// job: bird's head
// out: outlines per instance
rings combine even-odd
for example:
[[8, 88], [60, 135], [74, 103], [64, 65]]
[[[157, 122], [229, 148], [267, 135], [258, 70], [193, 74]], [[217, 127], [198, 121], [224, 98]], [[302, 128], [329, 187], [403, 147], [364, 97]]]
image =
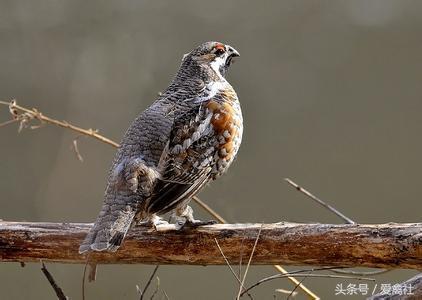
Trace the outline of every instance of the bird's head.
[[226, 74], [233, 61], [233, 58], [240, 56], [238, 51], [232, 47], [219, 42], [205, 42], [193, 50], [189, 53], [185, 54], [182, 61], [188, 63], [192, 62], [206, 68], [210, 69], [215, 72], [217, 76], [225, 77]]

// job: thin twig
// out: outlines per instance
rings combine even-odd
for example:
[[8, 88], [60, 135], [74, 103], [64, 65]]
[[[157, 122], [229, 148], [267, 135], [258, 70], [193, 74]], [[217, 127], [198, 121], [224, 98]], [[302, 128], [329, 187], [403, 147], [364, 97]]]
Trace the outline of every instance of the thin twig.
[[82, 280], [82, 289], [81, 287], [82, 293], [82, 300], [85, 300], [85, 282], [87, 267], [89, 262], [88, 257], [84, 266]]
[[192, 199], [193, 200], [202, 208], [221, 223], [223, 224], [228, 222], [223, 218], [223, 217], [216, 212], [204, 202], [196, 196], [193, 196]]
[[[216, 238], [214, 238], [216, 244], [219, 250], [225, 261], [231, 272], [236, 279], [240, 285], [240, 290], [241, 288], [245, 289], [245, 288], [242, 283], [242, 282], [230, 264], [230, 263], [225, 255]], [[252, 294], [251, 296], [248, 292], [248, 296], [252, 299], [253, 299]]]
[[241, 285], [239, 289], [238, 294], [236, 299], [240, 300], [240, 296], [242, 292], [242, 288], [244, 287], [245, 280], [251, 263], [253, 256], [254, 253], [256, 249], [260, 235], [262, 230], [263, 224], [261, 224], [261, 225], [256, 238], [254, 244], [252, 251], [250, 255], [249, 260], [247, 265], [243, 276]]
[[[347, 276], [339, 275], [317, 274], [300, 274], [298, 273], [308, 272], [312, 270], [297, 270], [299, 271], [295, 271], [289, 272], [289, 275], [295, 275], [295, 277], [314, 277], [331, 278], [352, 279], [359, 280], [374, 281], [376, 280], [372, 278], [360, 277]], [[277, 275], [270, 276], [262, 279], [252, 285], [242, 292], [240, 296], [242, 296], [247, 292], [259, 285], [268, 281], [280, 278], [283, 278], [289, 276], [286, 274], [275, 274]], [[312, 271], [319, 270], [317, 269], [313, 269]]]
[[[285, 178], [285, 181], [294, 187], [295, 189], [304, 194], [311, 199], [315, 201], [321, 205], [341, 218], [345, 223], [350, 224], [356, 224], [356, 222], [351, 219], [340, 212], [335, 208], [329, 205], [322, 200], [311, 193], [288, 178]], [[360, 276], [372, 276], [381, 274], [389, 272], [391, 270], [384, 269], [373, 271], [363, 272], [359, 272], [351, 270], [337, 270], [333, 269], [332, 272], [336, 273], [353, 275]]]
[[373, 276], [383, 274], [391, 271], [392, 270], [386, 269], [377, 270], [371, 271], [362, 271], [346, 270], [338, 269], [334, 269], [330, 271], [332, 272], [341, 274], [345, 274], [357, 276]]
[[98, 130], [94, 130], [90, 128], [88, 129], [84, 129], [74, 125], [66, 121], [61, 121], [48, 117], [44, 115], [36, 109], [28, 109], [24, 107], [17, 105], [15, 101], [8, 102], [0, 101], [0, 104], [6, 105], [10, 107], [11, 113], [12, 111], [17, 114], [13, 117], [19, 116], [26, 113], [30, 117], [46, 123], [53, 124], [65, 128], [70, 129], [77, 132], [94, 138], [103, 142], [111, 145], [115, 147], [119, 147], [119, 144], [99, 134], [98, 135]]
[[240, 279], [235, 272], [231, 266], [227, 258], [221, 248], [217, 239], [215, 237], [214, 239], [216, 244], [219, 250], [225, 261], [231, 272], [241, 286], [242, 284], [242, 283]]
[[140, 291], [140, 298], [138, 299], [143, 300], [143, 298], [146, 292], [154, 277], [159, 267], [159, 265], [156, 265], [148, 281], [143, 290], [141, 288]]
[[41, 261], [42, 267], [41, 269], [43, 273], [47, 279], [54, 290], [59, 300], [66, 300], [68, 299], [65, 295], [63, 291], [57, 284], [50, 272], [47, 269], [44, 263], [44, 262]]
[[285, 275], [287, 275], [287, 278], [296, 286], [294, 287], [299, 286], [302, 290], [305, 293], [311, 298], [315, 300], [319, 300], [320, 298], [302, 283], [294, 277], [290, 276], [289, 277], [289, 272], [280, 265], [274, 265], [274, 268], [282, 274]]
[[0, 127], [7, 126], [7, 125], [20, 121], [17, 119], [11, 119], [13, 120], [9, 120], [2, 123], [0, 123]]
[[[296, 290], [299, 286], [301, 284], [309, 277], [303, 277], [300, 281], [300, 283], [294, 287], [294, 288], [288, 296], [287, 299], [288, 300], [290, 299], [291, 296], [292, 298]], [[313, 271], [312, 271], [307, 274], [312, 274]]]
[[283, 179], [291, 185], [296, 189], [304, 194], [310, 198], [326, 208], [335, 214], [348, 224], [356, 224], [356, 222], [355, 222], [343, 214], [333, 207], [323, 201], [305, 189], [298, 185], [294, 182], [288, 178]]
[[238, 273], [238, 277], [241, 278], [242, 274], [242, 268], [243, 258], [244, 250], [243, 246], [245, 238], [245, 234], [244, 233], [241, 243], [241, 247], [239, 261]]
[[162, 290], [163, 294], [167, 300], [170, 300], [167, 294], [163, 288]]

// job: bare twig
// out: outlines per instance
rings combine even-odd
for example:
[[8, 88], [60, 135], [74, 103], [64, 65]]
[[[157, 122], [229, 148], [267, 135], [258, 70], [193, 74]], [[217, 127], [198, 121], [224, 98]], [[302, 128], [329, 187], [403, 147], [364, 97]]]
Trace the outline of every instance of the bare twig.
[[329, 205], [305, 189], [301, 187], [294, 182], [288, 178], [285, 178], [285, 181], [291, 185], [296, 189], [304, 194], [310, 198], [326, 208], [335, 214], [348, 224], [356, 224], [355, 222], [343, 214], [333, 207]]
[[191, 198], [203, 209], [212, 216], [216, 219], [219, 220], [217, 221], [223, 224], [228, 222], [220, 215], [204, 202], [199, 198], [200, 197], [195, 196]]
[[20, 121], [17, 119], [11, 119], [13, 120], [9, 120], [2, 123], [0, 123], [0, 127], [7, 126], [7, 125]]
[[44, 263], [44, 262], [41, 261], [42, 267], [41, 269], [43, 273], [47, 279], [54, 290], [59, 300], [66, 300], [68, 299], [65, 295], [61, 288], [59, 287], [51, 274], [47, 269]]
[[247, 265], [243, 276], [241, 285], [239, 288], [238, 294], [236, 299], [240, 299], [240, 295], [241, 295], [249, 268], [258, 243], [259, 237], [260, 237], [263, 225], [262, 223], [261, 225], [254, 243], [254, 245], [250, 255], [249, 260]]
[[170, 300], [167, 294], [163, 288], [162, 290], [163, 294], [165, 298], [165, 299]]
[[11, 102], [0, 101], [0, 104], [7, 105], [12, 114], [14, 118], [21, 121], [21, 125], [20, 129], [24, 128], [26, 123], [30, 120], [35, 119], [39, 120], [42, 123], [47, 123], [52, 124], [78, 132], [78, 133], [86, 135], [111, 145], [115, 147], [119, 147], [119, 144], [99, 134], [98, 135], [98, 130], [88, 129], [84, 129], [74, 125], [66, 121], [61, 121], [48, 117], [44, 115], [36, 109], [28, 109], [24, 107], [17, 105], [15, 100], [9, 101]]
[[[338, 216], [344, 221], [348, 224], [356, 224], [356, 222], [351, 219], [340, 212], [335, 208], [329, 205], [322, 200], [311, 193], [288, 178], [285, 178], [285, 181], [291, 185], [297, 190], [307, 196]], [[373, 271], [361, 272], [350, 270], [340, 270], [342, 269], [337, 270], [333, 269], [332, 272], [336, 273], [352, 275], [361, 276], [372, 276], [381, 274], [389, 272], [390, 270], [382, 269]]]
[[240, 296], [242, 296], [247, 292], [261, 284], [272, 280], [280, 278], [284, 278], [290, 275], [294, 275], [296, 277], [313, 277], [332, 278], [353, 279], [357, 280], [374, 281], [375, 281], [375, 279], [363, 277], [359, 277], [347, 276], [339, 275], [317, 274], [299, 274], [301, 273], [313, 271], [319, 271], [328, 270], [328, 268], [319, 268], [321, 269], [301, 270], [293, 271], [288, 274], [278, 274], [264, 278], [252, 285], [242, 292]]
[[244, 242], [244, 237], [241, 242], [241, 248], [239, 260], [238, 269], [238, 277], [241, 278], [242, 274], [242, 268], [243, 258], [244, 250], [243, 246]]
[[156, 265], [147, 282], [144, 289], [139, 289], [140, 294], [140, 298], [138, 299], [143, 300], [143, 298], [153, 279], [159, 267], [159, 265]]
[[[240, 289], [245, 288], [242, 283], [242, 282], [239, 277], [238, 277], [236, 273], [231, 266], [230, 263], [224, 253], [219, 244], [217, 239], [215, 237], [215, 242], [219, 250], [225, 261], [231, 272], [238, 282], [240, 286]], [[253, 299], [252, 294], [251, 296], [248, 292], [248, 296], [251, 298], [249, 299]]]
[[231, 266], [230, 263], [227, 258], [224, 254], [224, 253], [219, 244], [217, 239], [215, 237], [214, 239], [216, 244], [219, 250], [225, 261], [231, 272], [241, 286], [242, 284], [242, 283], [240, 279], [235, 272]]
[[373, 276], [383, 274], [391, 271], [392, 270], [386, 269], [377, 270], [371, 271], [364, 271], [346, 270], [338, 269], [334, 269], [330, 271], [332, 272], [342, 274], [346, 274], [356, 276]]
[[[303, 277], [300, 281], [300, 283], [294, 287], [294, 288], [288, 296], [287, 299], [288, 300], [292, 297], [293, 297], [296, 290], [300, 285], [301, 284], [309, 277]], [[312, 271], [311, 271], [307, 274], [311, 274], [314, 272]]]
[[82, 300], [85, 300], [85, 282], [87, 267], [89, 262], [88, 261], [88, 257], [84, 266], [82, 280], [82, 285], [81, 289], [82, 293]]

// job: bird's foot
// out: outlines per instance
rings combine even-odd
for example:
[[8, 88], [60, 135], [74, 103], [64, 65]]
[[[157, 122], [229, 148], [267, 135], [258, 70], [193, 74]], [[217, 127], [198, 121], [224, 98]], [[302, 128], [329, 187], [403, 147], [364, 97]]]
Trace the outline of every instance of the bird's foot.
[[217, 223], [213, 220], [209, 221], [203, 221], [194, 219], [193, 215], [193, 211], [191, 207], [187, 205], [186, 206], [176, 209], [172, 216], [172, 217], [175, 221], [175, 224], [176, 230], [186, 229], [191, 228], [189, 229], [196, 228], [201, 226], [212, 225]]
[[154, 216], [151, 216], [148, 222], [156, 231], [166, 231], [170, 229], [173, 225], [164, 220], [158, 216], [156, 215], [152, 215]]
[[152, 223], [148, 220], [149, 221], [140, 221], [135, 224], [135, 226], [144, 227], [151, 227]]
[[215, 220], [202, 221], [200, 220], [187, 220], [183, 221], [179, 220], [179, 221], [175, 223], [176, 229], [177, 230], [189, 229], [193, 229], [198, 227], [210, 225], [213, 225], [217, 223]]

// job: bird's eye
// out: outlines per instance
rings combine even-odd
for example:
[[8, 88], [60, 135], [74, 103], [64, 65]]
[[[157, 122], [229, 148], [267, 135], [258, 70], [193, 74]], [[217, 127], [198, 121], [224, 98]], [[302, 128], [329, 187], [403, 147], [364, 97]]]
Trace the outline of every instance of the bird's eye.
[[222, 48], [217, 48], [215, 52], [216, 57], [217, 56], [220, 56], [225, 53], [225, 50]]

